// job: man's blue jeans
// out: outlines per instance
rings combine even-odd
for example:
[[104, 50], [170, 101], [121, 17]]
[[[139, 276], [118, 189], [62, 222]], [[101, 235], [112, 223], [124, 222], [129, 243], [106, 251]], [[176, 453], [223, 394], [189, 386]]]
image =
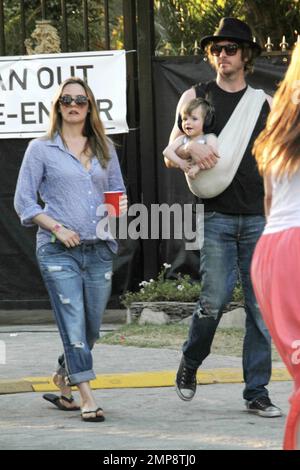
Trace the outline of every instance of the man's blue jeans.
[[93, 363], [91, 351], [98, 337], [102, 318], [111, 290], [112, 264], [112, 253], [105, 242], [99, 241], [95, 244], [83, 243], [75, 248], [67, 248], [60, 242], [46, 244], [40, 247], [37, 252], [37, 257], [42, 275], [49, 294], [51, 303], [64, 348], [64, 354], [59, 357], [59, 365], [58, 372], [62, 375], [67, 376], [69, 383], [73, 385], [94, 379]]
[[266, 387], [271, 377], [271, 339], [260, 313], [254, 294], [250, 277], [250, 266], [254, 248], [264, 228], [265, 220], [263, 216], [255, 215], [228, 215], [215, 212], [206, 212], [204, 216], [204, 245], [201, 251], [200, 271], [202, 280], [202, 288], [199, 300], [195, 309], [188, 339], [183, 346], [183, 352], [187, 367], [198, 368], [209, 354], [216, 329], [221, 318], [223, 308], [231, 299], [232, 294], [239, 273], [245, 299], [246, 323], [246, 330], [243, 348], [243, 368], [245, 387], [243, 395], [245, 399], [250, 401], [262, 396], [269, 396]]

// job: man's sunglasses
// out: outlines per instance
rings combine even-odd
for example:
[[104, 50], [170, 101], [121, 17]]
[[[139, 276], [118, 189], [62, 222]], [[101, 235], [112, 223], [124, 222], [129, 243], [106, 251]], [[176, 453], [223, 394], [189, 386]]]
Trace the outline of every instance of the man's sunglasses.
[[227, 56], [234, 56], [237, 52], [240, 46], [238, 44], [234, 43], [232, 44], [222, 45], [216, 44], [212, 44], [210, 48], [210, 53], [214, 56], [220, 56], [221, 53], [224, 48], [225, 51]]
[[84, 95], [77, 95], [74, 99], [71, 95], [65, 94], [60, 97], [59, 100], [60, 103], [65, 106], [71, 106], [72, 102], [74, 101], [75, 104], [79, 106], [85, 106], [88, 102], [88, 97]]

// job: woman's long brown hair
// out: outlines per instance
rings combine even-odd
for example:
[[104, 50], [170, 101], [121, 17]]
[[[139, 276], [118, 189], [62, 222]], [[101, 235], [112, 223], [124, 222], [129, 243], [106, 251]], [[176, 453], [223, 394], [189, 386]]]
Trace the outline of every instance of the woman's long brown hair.
[[71, 84], [80, 84], [84, 89], [89, 101], [89, 112], [87, 115], [83, 131], [83, 135], [87, 137], [87, 142], [83, 152], [89, 154], [95, 155], [103, 168], [106, 168], [109, 160], [110, 160], [109, 149], [109, 144], [110, 140], [106, 137], [104, 127], [100, 118], [94, 95], [87, 83], [81, 79], [76, 77], [71, 77], [65, 80], [59, 87], [53, 99], [50, 120], [49, 129], [46, 137], [52, 140], [57, 132], [61, 135], [63, 142], [64, 140], [62, 134], [62, 121], [61, 114], [59, 111], [59, 99], [63, 92], [64, 86]]
[[300, 44], [297, 44], [293, 52], [290, 65], [282, 82], [274, 97], [273, 105], [267, 121], [266, 127], [259, 136], [255, 142], [253, 149], [254, 154], [258, 164], [258, 168], [261, 174], [265, 175], [272, 171], [276, 177], [280, 178], [284, 175], [292, 176], [298, 169], [300, 165]]

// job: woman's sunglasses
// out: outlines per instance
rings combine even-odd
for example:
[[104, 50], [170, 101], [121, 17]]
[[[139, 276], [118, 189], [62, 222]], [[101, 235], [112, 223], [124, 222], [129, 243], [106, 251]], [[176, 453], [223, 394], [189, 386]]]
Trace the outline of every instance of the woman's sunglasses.
[[237, 52], [240, 46], [238, 44], [234, 43], [232, 44], [222, 45], [216, 44], [212, 44], [210, 48], [210, 53], [214, 56], [215, 56], [219, 57], [223, 49], [225, 50], [227, 56], [234, 56]]
[[74, 101], [75, 104], [79, 106], [85, 106], [88, 102], [88, 97], [84, 95], [77, 95], [74, 99], [71, 95], [65, 94], [66, 95], [62, 95], [59, 99], [60, 104], [61, 104], [64, 106], [71, 106], [72, 102]]

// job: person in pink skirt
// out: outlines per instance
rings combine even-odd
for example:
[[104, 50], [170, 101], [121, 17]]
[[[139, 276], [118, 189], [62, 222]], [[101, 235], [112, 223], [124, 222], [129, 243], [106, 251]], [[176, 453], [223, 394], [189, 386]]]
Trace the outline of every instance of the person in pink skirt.
[[283, 448], [287, 450], [300, 449], [300, 44], [297, 44], [293, 52], [290, 64], [285, 77], [275, 95], [271, 112], [265, 129], [255, 142], [254, 152], [260, 171], [264, 178], [265, 192], [265, 209], [267, 221], [264, 231], [256, 247], [252, 262], [251, 275], [256, 297], [264, 319], [280, 355], [294, 381], [294, 391], [290, 399], [290, 408], [286, 423]]

